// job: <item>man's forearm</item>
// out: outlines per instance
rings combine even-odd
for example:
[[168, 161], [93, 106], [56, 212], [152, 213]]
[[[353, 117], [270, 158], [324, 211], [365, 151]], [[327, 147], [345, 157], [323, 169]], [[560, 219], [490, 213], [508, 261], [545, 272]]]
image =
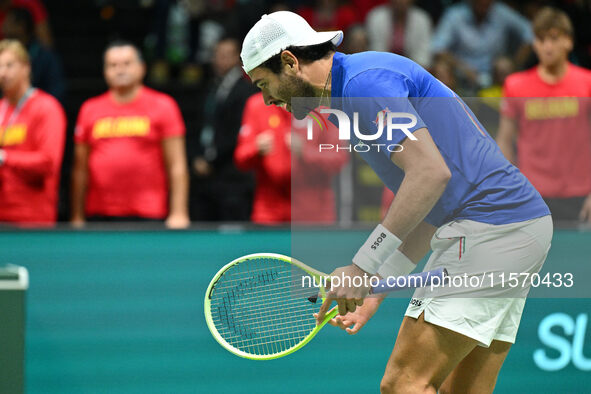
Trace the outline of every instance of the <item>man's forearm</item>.
[[71, 207], [71, 221], [81, 221], [85, 219], [84, 207], [85, 203], [85, 199], [87, 184], [87, 176], [86, 171], [77, 169], [75, 168], [72, 174]]
[[[422, 242], [416, 239], [408, 239], [411, 233], [431, 210], [442, 194], [449, 179], [448, 173], [444, 171], [424, 171], [425, 176], [412, 172], [407, 173], [392, 204], [381, 225], [377, 226], [368, 239], [353, 258], [353, 263], [365, 271], [372, 274], [378, 272], [381, 266], [386, 265], [389, 275], [405, 275], [414, 270], [416, 263], [426, 253], [428, 249], [421, 255], [424, 246], [419, 246]], [[408, 238], [406, 249], [412, 256], [401, 255], [402, 251], [401, 246]], [[424, 229], [420, 228], [416, 230], [424, 233]], [[431, 230], [426, 232], [432, 234]]]
[[382, 277], [407, 275], [416, 269], [416, 265], [430, 249], [430, 240], [437, 228], [422, 221], [435, 204], [443, 192], [447, 183], [447, 177], [439, 176], [424, 172], [430, 176], [419, 176], [411, 174], [407, 174], [382, 224], [386, 228], [396, 236], [402, 240], [402, 244], [379, 266], [377, 273]]
[[188, 177], [186, 169], [178, 169], [173, 171], [169, 174], [170, 180], [170, 198], [169, 215], [177, 215], [188, 216]]
[[437, 228], [423, 221], [422, 220], [410, 233], [399, 247], [382, 263], [377, 272], [379, 276], [384, 277], [407, 275], [416, 269], [417, 264], [427, 253], [430, 249], [430, 241]]
[[443, 171], [431, 172], [426, 171], [422, 172], [417, 171], [406, 174], [393, 202], [382, 223], [388, 230], [404, 241], [411, 232], [426, 216], [431, 210], [443, 193], [448, 182], [449, 178]]
[[434, 226], [422, 221], [410, 233], [399, 248], [402, 253], [410, 259], [413, 263], [417, 264], [429, 251], [431, 249], [430, 242], [437, 228]]
[[405, 175], [395, 199], [392, 204], [382, 223], [376, 227], [354, 257], [353, 262], [365, 271], [372, 274], [378, 271], [380, 267], [386, 263], [392, 268], [390, 271], [392, 275], [404, 275], [411, 271], [415, 268], [415, 264], [400, 252], [399, 247], [411, 232], [427, 215], [432, 209], [443, 193], [452, 175], [444, 160], [426, 128], [422, 128], [414, 132], [415, 140], [406, 139], [402, 144], [404, 150], [390, 156], [393, 163], [404, 171]]

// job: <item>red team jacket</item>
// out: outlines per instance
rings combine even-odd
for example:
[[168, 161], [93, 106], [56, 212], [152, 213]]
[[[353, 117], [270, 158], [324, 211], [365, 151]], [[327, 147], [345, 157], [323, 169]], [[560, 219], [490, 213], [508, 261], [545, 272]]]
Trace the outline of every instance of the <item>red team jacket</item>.
[[[263, 224], [275, 224], [288, 222], [311, 223], [333, 223], [336, 217], [334, 193], [332, 189], [332, 180], [348, 160], [348, 152], [325, 151], [319, 152], [319, 144], [323, 143], [337, 145], [336, 128], [329, 122], [325, 120], [328, 130], [321, 130], [314, 124], [313, 140], [306, 140], [306, 120], [299, 122], [294, 119], [293, 145], [297, 137], [302, 147], [300, 156], [294, 156], [288, 142], [292, 122], [291, 115], [280, 107], [264, 105], [262, 93], [258, 93], [249, 98], [245, 106], [242, 125], [234, 155], [236, 166], [245, 171], [254, 170], [256, 174], [256, 186], [252, 217], [253, 222]], [[259, 155], [255, 137], [266, 131], [270, 131], [273, 136], [273, 150], [266, 156]]]
[[5, 162], [0, 167], [0, 221], [25, 224], [48, 225], [55, 223], [57, 216], [58, 187], [66, 133], [66, 119], [63, 108], [54, 97], [36, 88], [9, 126], [8, 123], [15, 109], [5, 98], [0, 101], [0, 106], [7, 109], [0, 125], [0, 148], [6, 152]]

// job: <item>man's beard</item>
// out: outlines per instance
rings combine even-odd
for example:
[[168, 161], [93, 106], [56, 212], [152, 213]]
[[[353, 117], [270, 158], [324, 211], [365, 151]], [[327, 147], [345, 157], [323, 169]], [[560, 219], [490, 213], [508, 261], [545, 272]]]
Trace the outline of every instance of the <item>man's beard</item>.
[[281, 74], [280, 79], [280, 87], [278, 91], [280, 97], [301, 98], [307, 98], [304, 100], [297, 100], [291, 103], [291, 112], [296, 119], [301, 120], [305, 118], [308, 114], [310, 112], [318, 107], [320, 102], [320, 98], [316, 97], [315, 90], [312, 85], [300, 78], [294, 76]]

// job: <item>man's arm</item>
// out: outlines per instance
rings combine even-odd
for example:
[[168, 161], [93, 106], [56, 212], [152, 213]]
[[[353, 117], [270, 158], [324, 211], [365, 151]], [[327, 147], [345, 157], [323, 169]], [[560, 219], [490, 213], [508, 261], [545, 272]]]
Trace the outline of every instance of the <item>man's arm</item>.
[[404, 178], [393, 202], [383, 221], [383, 226], [403, 241], [417, 225], [426, 217], [443, 193], [451, 177], [451, 173], [427, 129], [423, 128], [415, 132], [416, 141], [407, 139], [402, 143], [403, 151], [391, 155], [392, 161], [405, 172]]
[[510, 118], [506, 116], [501, 116], [498, 134], [497, 135], [496, 141], [505, 157], [513, 164], [516, 164], [516, 157], [514, 145], [517, 137], [518, 131], [517, 125], [515, 120]]
[[168, 228], [185, 228], [190, 224], [188, 212], [188, 173], [186, 163], [185, 144], [184, 137], [180, 136], [169, 137], [162, 140], [163, 153], [167, 173], [169, 181], [169, 215], [165, 222]]
[[[403, 150], [391, 156], [392, 161], [404, 171], [405, 175], [397, 194], [382, 224], [391, 233], [391, 237], [386, 234], [386, 239], [397, 237], [401, 241], [409, 239], [405, 250], [416, 258], [425, 247], [424, 240], [432, 230], [425, 231], [422, 224], [417, 231], [422, 236], [408, 238], [411, 233], [427, 215], [442, 195], [451, 177], [451, 173], [426, 127], [413, 132], [417, 140], [413, 141], [408, 138], [402, 142]], [[317, 317], [320, 322], [334, 299], [338, 302], [339, 314], [344, 315], [348, 312], [354, 312], [357, 306], [361, 305], [370, 288], [353, 288], [341, 287], [330, 291], [321, 308]], [[356, 263], [336, 270], [332, 275], [341, 276], [362, 276], [368, 272]], [[357, 253], [363, 258], [366, 253]], [[377, 251], [383, 246], [377, 246]], [[418, 241], [423, 238], [423, 242]]]
[[80, 143], [76, 143], [74, 150], [74, 163], [72, 172], [71, 189], [71, 221], [72, 225], [79, 227], [83, 225], [85, 221], [85, 200], [88, 181], [88, 164], [89, 148], [88, 144]]
[[437, 228], [429, 223], [423, 221], [417, 225], [406, 238], [398, 249], [416, 265], [431, 249], [430, 242]]
[[32, 143], [32, 150], [11, 150], [3, 152], [3, 165], [15, 171], [25, 180], [34, 184], [43, 183], [47, 178], [59, 173], [62, 163], [66, 130], [66, 120], [62, 108], [57, 103], [42, 101], [33, 118], [29, 121], [25, 128], [26, 139]]
[[[328, 322], [330, 325], [338, 327], [346, 331], [348, 334], [353, 335], [360, 331], [363, 326], [368, 322], [375, 313], [388, 293], [382, 293], [365, 299], [362, 306], [356, 308], [355, 312], [349, 312], [344, 316], [338, 315]], [[412, 264], [416, 265], [427, 253], [430, 249], [430, 241], [437, 228], [423, 221], [416, 226], [407, 237], [398, 250], [406, 259], [410, 260]], [[383, 278], [391, 275], [384, 270], [380, 269], [379, 275]]]

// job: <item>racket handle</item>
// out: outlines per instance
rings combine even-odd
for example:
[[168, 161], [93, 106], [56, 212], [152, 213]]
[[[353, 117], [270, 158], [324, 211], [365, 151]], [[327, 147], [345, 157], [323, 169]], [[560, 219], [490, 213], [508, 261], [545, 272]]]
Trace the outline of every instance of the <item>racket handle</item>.
[[[397, 277], [394, 279], [390, 278], [382, 279], [377, 286], [373, 287], [370, 291], [370, 294], [376, 294], [412, 288], [430, 286], [434, 278], [438, 278], [438, 284], [441, 284], [448, 275], [446, 268], [439, 268], [439, 269], [417, 273], [409, 275]], [[316, 303], [320, 296], [319, 294], [314, 294], [307, 298], [311, 303]]]
[[372, 288], [371, 293], [376, 294], [405, 289], [429, 286], [435, 279], [439, 285], [443, 282], [444, 278], [448, 276], [447, 270], [444, 268], [440, 268], [435, 270], [422, 272], [394, 278], [387, 278], [380, 281], [378, 285]]

